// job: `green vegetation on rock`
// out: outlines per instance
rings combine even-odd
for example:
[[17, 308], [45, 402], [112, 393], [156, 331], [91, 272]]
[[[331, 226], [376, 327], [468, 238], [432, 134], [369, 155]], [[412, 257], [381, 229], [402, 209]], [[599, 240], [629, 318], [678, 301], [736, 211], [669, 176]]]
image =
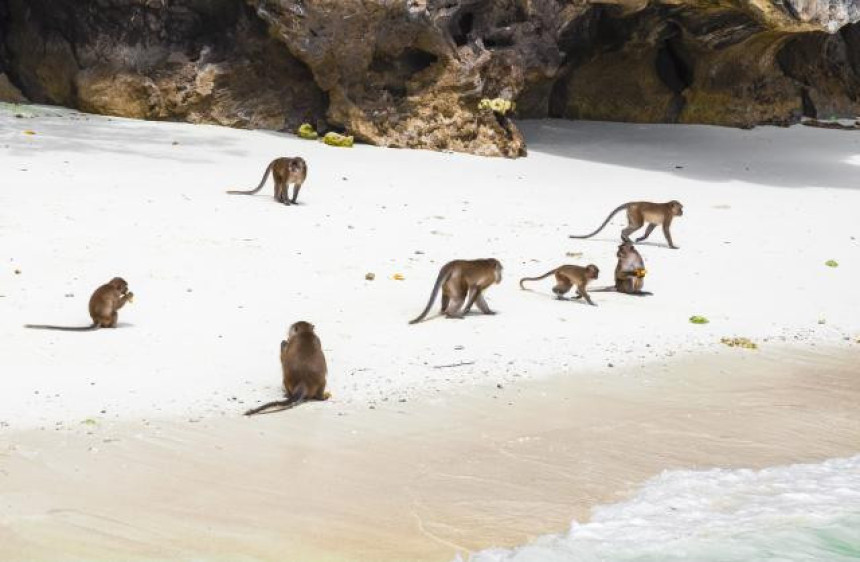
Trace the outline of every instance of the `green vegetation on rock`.
[[299, 137], [304, 139], [311, 140], [315, 140], [319, 137], [318, 133], [314, 130], [313, 126], [308, 123], [303, 123], [298, 129], [297, 133]]
[[350, 135], [343, 135], [333, 132], [328, 132], [323, 138], [324, 143], [331, 146], [342, 147], [353, 147], [354, 143], [354, 137]]

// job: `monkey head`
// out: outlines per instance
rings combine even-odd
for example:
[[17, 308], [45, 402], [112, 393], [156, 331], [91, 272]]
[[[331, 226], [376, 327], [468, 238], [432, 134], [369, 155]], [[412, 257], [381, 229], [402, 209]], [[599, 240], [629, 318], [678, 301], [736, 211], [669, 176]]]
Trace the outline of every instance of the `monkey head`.
[[296, 174], [301, 173], [304, 167], [305, 163], [302, 158], [297, 157], [290, 160], [289, 167], [290, 172]]
[[493, 258], [489, 261], [494, 265], [495, 280], [494, 283], [499, 284], [502, 280], [502, 275], [503, 267], [499, 260]]
[[288, 333], [288, 337], [291, 337], [297, 334], [304, 332], [309, 332], [313, 333], [315, 328], [313, 324], [305, 321], [300, 321], [291, 325]]
[[620, 258], [625, 258], [629, 255], [633, 253], [637, 253], [633, 244], [628, 242], [624, 242], [618, 246], [617, 257]]
[[586, 273], [588, 279], [594, 280], [598, 279], [599, 273], [599, 268], [592, 264], [591, 264], [586, 267]]
[[128, 292], [128, 284], [123, 278], [119, 277], [115, 277], [108, 283], [117, 290], [123, 295]]
[[669, 201], [671, 211], [674, 216], [683, 216], [683, 207], [681, 203], [676, 200]]

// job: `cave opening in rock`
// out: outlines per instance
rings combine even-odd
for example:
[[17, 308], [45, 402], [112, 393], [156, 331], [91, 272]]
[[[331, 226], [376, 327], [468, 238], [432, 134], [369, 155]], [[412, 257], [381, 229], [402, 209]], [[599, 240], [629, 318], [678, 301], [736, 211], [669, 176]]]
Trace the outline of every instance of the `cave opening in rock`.
[[452, 36], [457, 46], [464, 46], [468, 41], [468, 37], [474, 27], [474, 14], [470, 12], [465, 12], [459, 16], [455, 24], [455, 28], [452, 34]]
[[680, 29], [674, 25], [670, 36], [664, 40], [656, 55], [656, 72], [661, 81], [674, 93], [679, 94], [689, 87], [693, 80], [693, 70], [687, 58], [684, 54], [680, 42]]
[[489, 49], [500, 48], [507, 48], [515, 46], [515, 41], [512, 33], [503, 31], [499, 31], [491, 34], [483, 38], [484, 46]]
[[420, 72], [434, 64], [438, 61], [438, 57], [431, 53], [415, 48], [408, 48], [400, 55], [399, 59], [403, 67], [413, 74]]
[[802, 116], [814, 119], [817, 118], [817, 109], [813, 101], [807, 88], [801, 88], [801, 98]]

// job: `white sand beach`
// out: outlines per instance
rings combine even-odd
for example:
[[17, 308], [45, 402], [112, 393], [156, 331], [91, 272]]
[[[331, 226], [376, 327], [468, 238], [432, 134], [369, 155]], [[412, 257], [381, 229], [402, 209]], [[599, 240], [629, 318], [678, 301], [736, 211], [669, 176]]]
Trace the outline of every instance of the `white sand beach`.
[[[531, 154], [517, 161], [359, 146], [343, 150], [277, 133], [96, 117], [58, 108], [3, 105], [0, 116], [0, 560], [447, 560], [492, 547], [514, 547], [589, 519], [595, 507], [631, 498], [642, 483], [664, 471], [768, 467], [857, 455], [860, 441], [860, 316], [859, 185], [860, 137], [852, 131], [762, 127], [753, 130], [554, 121], [524, 123]], [[611, 285], [621, 216], [591, 241], [567, 238], [594, 230], [611, 210], [627, 200], [682, 201], [686, 212], [671, 227], [679, 251], [667, 248], [660, 231], [638, 247], [646, 260], [648, 298], [594, 292], [595, 307], [554, 300], [549, 279], [521, 291], [518, 278], [539, 275], [563, 263], [597, 264], [602, 274], [595, 286]], [[290, 323], [313, 321], [328, 359], [331, 400], [251, 420], [240, 415], [248, 407], [282, 397], [278, 348]], [[423, 309], [440, 266], [453, 258], [497, 257], [505, 265], [504, 281], [486, 294], [495, 316], [474, 314], [459, 322], [434, 315], [416, 326], [406, 324]], [[121, 310], [119, 329], [77, 334], [28, 330], [25, 323], [88, 326], [87, 301], [93, 289], [118, 274], [128, 280], [136, 301]], [[301, 154], [311, 169], [296, 208], [274, 203], [270, 184], [255, 197], [228, 196], [224, 190], [254, 188], [270, 159]], [[728, 349], [723, 337], [749, 337], [760, 349]], [[704, 326], [688, 322], [693, 314], [709, 318]]]
[[[587, 522], [596, 506], [624, 501], [636, 494], [643, 482], [666, 471], [771, 467], [856, 455], [860, 436], [860, 377], [856, 376], [857, 351], [811, 348], [801, 349], [732, 350], [618, 370], [613, 376], [584, 372], [484, 390], [476, 386], [451, 395], [404, 404], [391, 403], [342, 415], [334, 408], [316, 406], [250, 419], [206, 419], [199, 421], [102, 422], [55, 430], [8, 431], [0, 436], [0, 561], [296, 560], [447, 560], [483, 549], [524, 545], [544, 533], [566, 532], [572, 521]], [[638, 543], [682, 555], [671, 543], [714, 521], [732, 528], [732, 512], [743, 498], [713, 499], [713, 493], [696, 496], [694, 505], [675, 495], [661, 511], [683, 513], [689, 523], [667, 526], [656, 544], [641, 516], [627, 523], [623, 553]], [[856, 509], [860, 472], [847, 472], [835, 498], [806, 477], [758, 490], [790, 506], [806, 498], [834, 504], [824, 515]], [[788, 509], [786, 518], [775, 522], [782, 531], [829, 519], [819, 513]], [[697, 492], [693, 478], [682, 473], [682, 491]], [[608, 558], [562, 556], [551, 560], [604, 560]], [[723, 489], [744, 475], [728, 474]], [[542, 556], [516, 560], [546, 560], [550, 548]], [[704, 559], [751, 560], [729, 556]]]
[[[248, 406], [281, 396], [278, 347], [290, 323], [302, 319], [314, 322], [328, 358], [331, 403], [307, 406], [341, 411], [424, 397], [453, 396], [476, 384], [490, 387], [585, 371], [598, 373], [716, 349], [721, 337], [748, 336], [764, 346], [787, 342], [851, 347], [860, 336], [860, 294], [853, 288], [860, 272], [859, 188], [860, 137], [853, 132], [796, 127], [741, 130], [694, 126], [665, 126], [549, 121], [524, 124], [531, 150], [527, 159], [507, 160], [361, 146], [342, 150], [283, 134], [97, 117], [56, 108], [6, 105], [0, 113], [0, 313], [0, 423], [6, 430], [76, 425], [85, 420], [201, 419], [236, 416]], [[686, 213], [672, 225], [678, 250], [667, 249], [659, 231], [639, 247], [646, 261], [648, 298], [595, 293], [597, 307], [553, 300], [549, 280], [520, 291], [517, 279], [540, 274], [563, 263], [596, 264], [602, 270], [598, 285], [611, 283], [621, 216], [592, 240], [570, 240], [568, 234], [590, 232], [616, 205], [629, 200], [673, 200], [682, 200]], [[461, 322], [435, 317], [413, 327], [406, 324], [423, 308], [440, 266], [452, 258], [498, 257], [505, 266], [505, 280], [486, 295], [497, 316], [474, 315]], [[88, 325], [87, 300], [93, 289], [117, 274], [127, 279], [137, 298], [120, 313], [120, 329], [80, 334], [25, 330], [24, 323]], [[230, 196], [224, 189], [254, 187], [272, 157], [302, 154], [311, 168], [297, 208], [273, 203], [271, 185], [254, 197]], [[705, 315], [709, 325], [688, 323], [690, 315]]]

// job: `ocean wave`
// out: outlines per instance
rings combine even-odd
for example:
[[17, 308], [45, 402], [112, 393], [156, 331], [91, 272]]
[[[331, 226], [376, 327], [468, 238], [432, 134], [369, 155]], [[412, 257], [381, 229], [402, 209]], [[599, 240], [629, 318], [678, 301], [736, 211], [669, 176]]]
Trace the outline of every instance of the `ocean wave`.
[[590, 521], [584, 524], [573, 523], [569, 533], [543, 536], [530, 544], [512, 549], [490, 549], [473, 554], [467, 559], [471, 562], [635, 561], [639, 562], [710, 561], [716, 562], [751, 561], [821, 561], [836, 562], [860, 560], [860, 459], [859, 455], [850, 458], [829, 460], [818, 464], [802, 464], [754, 470], [667, 471], [648, 481], [630, 501], [596, 508]]

